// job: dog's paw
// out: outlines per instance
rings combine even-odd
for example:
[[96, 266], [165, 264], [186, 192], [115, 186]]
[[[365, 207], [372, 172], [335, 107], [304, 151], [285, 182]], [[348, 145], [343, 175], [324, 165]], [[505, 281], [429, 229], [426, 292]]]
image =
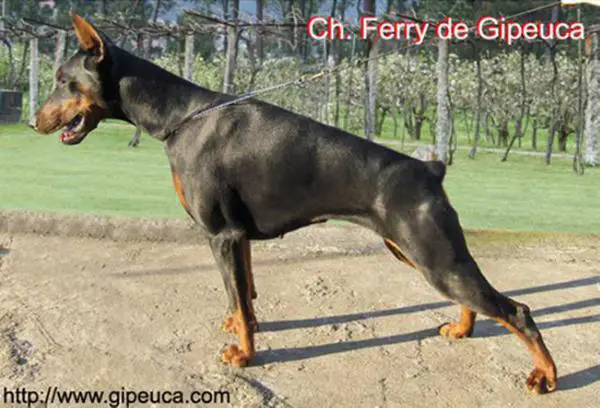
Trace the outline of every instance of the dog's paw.
[[238, 332], [236, 321], [233, 317], [227, 317], [223, 322], [221, 328], [221, 330], [227, 333], [232, 334], [237, 334]]
[[[235, 335], [239, 334], [238, 327], [236, 321], [233, 317], [227, 317], [223, 322], [221, 326], [221, 330], [226, 333]], [[258, 332], [259, 328], [259, 323], [255, 320], [249, 320], [248, 325], [249, 329], [254, 333]]]
[[227, 364], [231, 364], [234, 367], [244, 367], [248, 365], [250, 358], [247, 354], [242, 351], [237, 345], [229, 345], [222, 355], [222, 361]]
[[458, 323], [447, 323], [439, 327], [439, 333], [441, 336], [459, 339], [466, 337], [470, 337], [472, 330], [471, 328], [467, 328], [463, 326]]
[[557, 387], [556, 371], [552, 369], [545, 370], [540, 368], [535, 368], [530, 374], [527, 380], [527, 388], [532, 392], [539, 394], [550, 392], [554, 391]]

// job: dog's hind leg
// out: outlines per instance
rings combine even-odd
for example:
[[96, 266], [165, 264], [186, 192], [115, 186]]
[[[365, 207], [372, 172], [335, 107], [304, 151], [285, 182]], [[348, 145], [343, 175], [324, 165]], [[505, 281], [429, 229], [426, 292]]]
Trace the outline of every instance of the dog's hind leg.
[[542, 337], [531, 316], [529, 308], [525, 305], [512, 300], [495, 290], [481, 273], [478, 266], [469, 253], [457, 214], [445, 198], [440, 195], [422, 207], [423, 211], [419, 216], [408, 219], [399, 217], [391, 220], [391, 224], [395, 227], [396, 233], [392, 233], [386, 243], [399, 259], [416, 267], [435, 288], [445, 296], [462, 306], [460, 322], [447, 324], [441, 327], [440, 331], [442, 335], [454, 337], [467, 337], [472, 332], [476, 313], [484, 314], [496, 320], [518, 336], [526, 345], [533, 356], [534, 368], [527, 380], [527, 386], [530, 390], [539, 393], [556, 389], [557, 383], [556, 367], [552, 358], [543, 341]]
[[254, 340], [254, 329], [250, 323], [253, 318], [250, 291], [250, 283], [247, 277], [244, 245], [247, 239], [243, 231], [229, 229], [221, 232], [210, 239], [210, 245], [213, 253], [223, 277], [225, 287], [228, 297], [231, 316], [225, 321], [232, 327], [230, 331], [235, 333], [239, 336], [240, 346], [230, 344], [222, 356], [222, 361], [238, 367], [246, 366], [255, 355]]
[[249, 240], [245, 240], [244, 249], [244, 257], [246, 264], [248, 280], [250, 284], [251, 299], [257, 299], [257, 294], [252, 270], [251, 259], [251, 248]]
[[242, 241], [243, 247], [243, 252], [244, 262], [246, 274], [246, 278], [248, 283], [249, 295], [249, 323], [254, 332], [258, 332], [258, 323], [254, 311], [253, 304], [252, 300], [257, 298], [257, 294], [256, 292], [252, 270], [251, 257], [251, 249], [250, 242], [247, 238]]
[[525, 305], [512, 300], [496, 291], [481, 274], [475, 261], [451, 263], [442, 269], [425, 272], [428, 279], [437, 289], [449, 298], [462, 305], [460, 322], [443, 325], [440, 330], [440, 334], [457, 338], [469, 336], [473, 328], [476, 312], [486, 315], [496, 320], [518, 336], [526, 345], [532, 355], [534, 362], [534, 369], [530, 374], [527, 380], [528, 389], [537, 393], [552, 391], [556, 388], [557, 382], [556, 366], [530, 313], [530, 309]]
[[[455, 323], [448, 323], [440, 327], [440, 334], [447, 337], [459, 338], [470, 337], [474, 326], [476, 314], [474, 311], [462, 305], [460, 320]], [[416, 267], [406, 256], [397, 244], [392, 239], [384, 239], [384, 243], [397, 259], [409, 266], [416, 269]]]
[[[249, 325], [253, 332], [258, 332], [258, 323], [255, 314], [252, 300], [256, 298], [256, 294], [254, 288], [251, 260], [251, 254], [250, 241], [246, 239], [241, 240], [242, 249], [242, 253], [244, 261], [244, 266], [246, 274], [246, 280], [249, 284], [248, 287], [250, 291], [248, 295]], [[236, 324], [235, 313], [231, 313], [233, 314], [225, 319], [222, 325], [222, 330], [228, 333], [237, 334], [237, 329], [238, 325]]]
[[[459, 338], [468, 337], [471, 335], [475, 321], [476, 313], [470, 309], [462, 305], [460, 320], [456, 323], [448, 323], [440, 327], [440, 334], [447, 337]], [[389, 239], [384, 239], [384, 243], [397, 259], [409, 266], [413, 268], [416, 268], [414, 264], [409, 260], [407, 258], [397, 244], [393, 241]]]

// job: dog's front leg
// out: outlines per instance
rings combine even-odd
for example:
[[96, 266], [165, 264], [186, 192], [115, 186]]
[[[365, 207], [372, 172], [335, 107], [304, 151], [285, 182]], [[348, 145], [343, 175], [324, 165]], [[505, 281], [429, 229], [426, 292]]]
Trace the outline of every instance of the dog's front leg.
[[221, 357], [223, 361], [237, 367], [246, 366], [255, 355], [254, 342], [254, 327], [249, 323], [254, 319], [250, 294], [251, 284], [248, 280], [246, 256], [247, 239], [243, 231], [235, 229], [227, 229], [210, 238], [210, 244], [212, 251], [223, 277], [225, 287], [228, 297], [231, 316], [225, 321], [230, 327], [230, 331], [236, 333], [240, 340], [240, 346], [234, 345], [229, 345]]

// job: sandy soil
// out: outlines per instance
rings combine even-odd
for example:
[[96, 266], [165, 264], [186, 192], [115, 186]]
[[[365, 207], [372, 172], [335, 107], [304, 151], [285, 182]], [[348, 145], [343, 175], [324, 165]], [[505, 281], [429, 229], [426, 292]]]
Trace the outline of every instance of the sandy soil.
[[480, 317], [472, 338], [452, 341], [436, 335], [437, 326], [456, 317], [458, 309], [444, 300], [415, 272], [394, 259], [374, 234], [356, 227], [314, 226], [278, 240], [255, 244], [253, 251], [258, 298], [255, 305], [261, 330], [256, 336], [258, 355], [253, 366], [236, 370], [219, 363], [219, 351], [234, 338], [220, 331], [226, 303], [220, 277], [207, 246], [193, 243], [155, 242], [14, 233], [5, 228], [0, 233], [0, 246], [11, 250], [0, 257], [0, 386], [43, 390], [52, 385], [62, 389], [121, 390], [229, 390], [233, 406], [354, 407], [510, 407], [597, 407], [600, 390], [600, 239], [591, 237], [555, 241], [487, 242], [477, 235], [470, 236], [474, 253], [490, 282], [517, 299], [529, 304], [558, 365], [560, 390], [545, 396], [530, 395], [523, 386], [532, 365], [528, 352], [515, 336], [488, 320]]

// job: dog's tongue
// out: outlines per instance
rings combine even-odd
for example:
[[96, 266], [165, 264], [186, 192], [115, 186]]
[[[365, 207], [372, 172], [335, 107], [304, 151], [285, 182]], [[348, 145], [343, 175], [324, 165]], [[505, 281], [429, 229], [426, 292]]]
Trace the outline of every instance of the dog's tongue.
[[63, 142], [67, 141], [76, 137], [76, 135], [73, 129], [80, 124], [82, 120], [80, 116], [78, 116], [68, 124], [65, 130], [60, 136], [59, 141]]
[[73, 138], [74, 134], [72, 133], [74, 132], [66, 131], [62, 133], [59, 138], [60, 142], [63, 142], [72, 138]]

